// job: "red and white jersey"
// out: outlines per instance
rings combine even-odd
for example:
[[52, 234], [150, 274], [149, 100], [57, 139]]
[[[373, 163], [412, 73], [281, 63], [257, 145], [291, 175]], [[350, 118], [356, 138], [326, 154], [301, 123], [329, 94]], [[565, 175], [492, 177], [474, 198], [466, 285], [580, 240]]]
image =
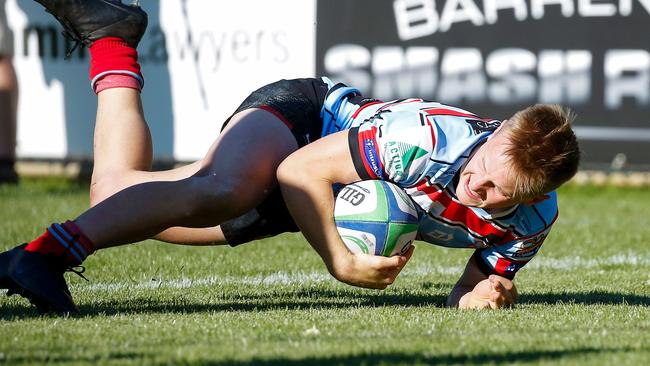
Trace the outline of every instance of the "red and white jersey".
[[402, 187], [419, 207], [420, 211], [419, 239], [439, 246], [465, 248], [475, 248], [476, 261], [486, 274], [494, 273], [510, 278], [537, 253], [558, 215], [556, 195], [553, 191], [546, 200], [530, 205], [521, 204], [496, 213], [462, 205], [455, 196], [456, 176], [470, 156], [502, 122], [483, 118], [462, 109], [420, 99], [406, 99], [389, 102], [367, 101], [360, 105], [346, 100], [346, 95], [339, 95], [337, 101], [326, 101], [325, 107], [335, 105], [340, 107], [326, 110], [328, 117], [323, 120], [336, 130], [350, 129], [349, 142], [352, 157], [357, 171], [361, 178], [388, 180]]

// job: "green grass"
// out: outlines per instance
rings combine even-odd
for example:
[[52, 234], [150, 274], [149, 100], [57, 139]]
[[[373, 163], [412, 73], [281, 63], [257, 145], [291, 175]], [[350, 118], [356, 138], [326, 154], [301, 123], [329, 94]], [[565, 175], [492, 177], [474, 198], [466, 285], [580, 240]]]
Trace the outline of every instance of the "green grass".
[[[538, 257], [516, 278], [521, 294], [520, 304], [516, 309], [496, 311], [462, 311], [444, 308], [443, 303], [471, 251], [439, 248], [420, 243], [412, 260], [392, 287], [382, 292], [348, 287], [330, 278], [317, 255], [299, 235], [284, 235], [235, 248], [215, 247], [192, 248], [149, 242], [101, 251], [87, 260], [89, 283], [75, 276], [67, 277], [83, 315], [67, 318], [39, 316], [22, 297], [0, 297], [0, 365], [68, 364], [73, 365], [285, 365], [493, 364], [642, 365], [650, 362], [650, 190], [583, 187], [567, 187], [560, 193], [561, 217]], [[87, 204], [87, 187], [63, 181], [24, 181], [19, 188], [0, 186], [0, 249], [10, 247], [40, 234], [50, 222], [74, 218]]]

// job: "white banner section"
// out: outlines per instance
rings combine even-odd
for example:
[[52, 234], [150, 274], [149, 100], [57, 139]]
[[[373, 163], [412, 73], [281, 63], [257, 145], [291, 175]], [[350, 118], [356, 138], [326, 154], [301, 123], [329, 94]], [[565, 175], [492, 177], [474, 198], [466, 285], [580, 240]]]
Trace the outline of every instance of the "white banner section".
[[[152, 130], [155, 158], [165, 160], [190, 161], [202, 157], [219, 132], [221, 124], [253, 90], [269, 82], [284, 78], [314, 77], [315, 67], [316, 0], [248, 0], [226, 1], [184, 0], [142, 0], [142, 7], [149, 13], [149, 27], [138, 49], [146, 85], [142, 95], [146, 118]], [[13, 33], [15, 49], [14, 64], [19, 78], [20, 92], [18, 128], [18, 156], [22, 158], [87, 159], [92, 158], [92, 138], [97, 98], [90, 90], [88, 78], [89, 56], [87, 50], [75, 51], [68, 60], [63, 58], [70, 43], [63, 39], [59, 24], [34, 1], [8, 0], [6, 6], [7, 20]]]

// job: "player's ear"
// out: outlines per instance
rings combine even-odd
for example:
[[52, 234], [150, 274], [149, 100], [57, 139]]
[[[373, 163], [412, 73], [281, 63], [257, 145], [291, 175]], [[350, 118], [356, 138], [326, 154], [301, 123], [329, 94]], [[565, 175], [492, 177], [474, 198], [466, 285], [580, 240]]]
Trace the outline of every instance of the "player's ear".
[[550, 196], [548, 195], [542, 195], [535, 197], [523, 203], [529, 204], [533, 204], [541, 202], [550, 198]]

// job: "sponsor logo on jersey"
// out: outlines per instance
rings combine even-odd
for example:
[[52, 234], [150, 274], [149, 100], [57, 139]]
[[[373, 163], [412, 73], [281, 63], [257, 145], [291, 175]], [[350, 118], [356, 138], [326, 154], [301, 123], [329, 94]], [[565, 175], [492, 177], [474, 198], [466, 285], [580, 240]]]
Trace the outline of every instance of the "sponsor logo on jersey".
[[526, 255], [537, 251], [540, 246], [541, 246], [548, 235], [548, 232], [544, 232], [529, 238], [522, 242], [517, 246], [517, 250], [516, 254], [520, 256]]
[[412, 162], [421, 157], [426, 155], [427, 151], [417, 146], [402, 142], [392, 141], [388, 141], [384, 146], [384, 148], [387, 153], [387, 160], [386, 164], [387, 170], [394, 174], [396, 180], [402, 177]]
[[374, 139], [364, 139], [363, 144], [364, 153], [365, 157], [365, 161], [376, 177], [383, 177], [382, 171], [379, 164], [379, 158], [377, 152], [376, 145]]
[[369, 129], [360, 129], [358, 135], [359, 147], [363, 156], [362, 160], [367, 173], [374, 179], [382, 178], [384, 176], [380, 159], [377, 143], [375, 139], [375, 136], [377, 132], [377, 128], [373, 126]]
[[474, 133], [478, 135], [484, 132], [492, 132], [496, 130], [501, 124], [501, 122], [496, 120], [490, 121], [486, 120], [472, 119], [466, 119], [466, 121], [471, 127]]
[[387, 153], [388, 158], [385, 164], [386, 164], [387, 170], [393, 174], [395, 180], [400, 180], [404, 173], [404, 167], [401, 148], [399, 143], [393, 141], [389, 141], [384, 147]]
[[506, 267], [504, 271], [507, 273], [512, 273], [518, 271], [518, 269], [522, 266], [516, 263], [512, 263]]

